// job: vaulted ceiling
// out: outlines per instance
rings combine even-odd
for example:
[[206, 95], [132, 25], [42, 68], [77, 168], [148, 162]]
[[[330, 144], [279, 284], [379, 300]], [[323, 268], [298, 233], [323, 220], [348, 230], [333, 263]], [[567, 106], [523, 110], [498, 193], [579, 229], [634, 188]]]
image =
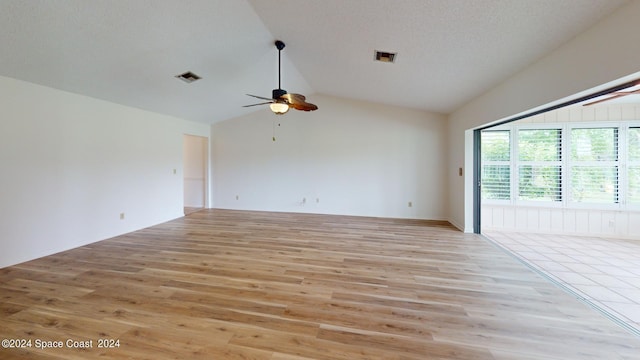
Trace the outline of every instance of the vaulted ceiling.
[[[127, 1], [105, 0], [0, 0], [0, 75], [23, 80], [126, 105], [206, 123], [221, 121], [265, 108], [242, 108], [255, 101], [245, 93], [270, 97], [272, 89], [277, 87], [277, 51], [272, 43], [279, 38], [287, 44], [283, 52], [282, 87], [288, 91], [305, 94], [310, 102], [317, 93], [419, 109], [447, 114], [500, 83], [590, 27], [629, 1], [625, 0], [246, 0], [145, 0]], [[374, 62], [374, 50], [398, 53], [395, 63]], [[173, 77], [188, 70], [203, 78], [188, 85]]]

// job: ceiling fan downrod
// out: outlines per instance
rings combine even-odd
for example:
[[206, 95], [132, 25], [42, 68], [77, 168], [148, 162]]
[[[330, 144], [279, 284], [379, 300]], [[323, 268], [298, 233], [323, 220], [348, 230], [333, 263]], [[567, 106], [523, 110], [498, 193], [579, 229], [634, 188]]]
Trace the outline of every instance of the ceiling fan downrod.
[[278, 50], [278, 89], [274, 89], [272, 92], [272, 97], [273, 99], [277, 99], [286, 94], [287, 94], [286, 90], [281, 89], [281, 52], [283, 48], [284, 50], [285, 44], [285, 43], [279, 40], [275, 40], [275, 45]]

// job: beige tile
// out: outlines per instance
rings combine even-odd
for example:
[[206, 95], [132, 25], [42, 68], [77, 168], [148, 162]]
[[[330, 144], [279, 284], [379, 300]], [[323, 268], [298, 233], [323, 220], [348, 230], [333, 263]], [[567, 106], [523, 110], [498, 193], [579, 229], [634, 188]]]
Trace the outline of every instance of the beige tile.
[[628, 299], [629, 299], [630, 302], [634, 303], [640, 307], [640, 303], [638, 303], [638, 299], [640, 299], [640, 289], [618, 288], [610, 288], [614, 291], [615, 291]]
[[590, 267], [592, 267], [600, 271], [605, 274], [614, 276], [618, 276], [633, 277], [634, 273], [628, 271], [622, 267], [615, 266], [611, 265], [601, 265], [595, 264]]
[[573, 271], [584, 275], [591, 274], [602, 274], [602, 272], [594, 267], [598, 265], [591, 266], [587, 264], [583, 263], [571, 263], [567, 262], [562, 264], [567, 267]]
[[633, 322], [640, 328], [640, 305], [635, 304], [631, 304], [610, 302], [603, 302], [603, 304], [612, 309]]
[[537, 265], [542, 269], [549, 272], [553, 273], [557, 271], [564, 272], [570, 271], [569, 268], [558, 262], [552, 261], [536, 261], [536, 265]]
[[586, 294], [589, 299], [600, 301], [614, 302], [632, 304], [632, 301], [616, 292], [599, 285], [592, 285], [572, 284], [583, 293]]
[[[616, 239], [606, 239], [593, 237], [516, 233], [497, 233], [494, 239], [489, 234], [485, 234], [534, 267], [585, 298], [606, 313], [640, 332], [640, 243]], [[502, 244], [500, 239], [508, 239], [508, 244]]]
[[[636, 276], [632, 277], [616, 277], [620, 280], [638, 289], [640, 289], [640, 277], [634, 277]], [[638, 299], [638, 302], [640, 302], [640, 296]]]
[[601, 274], [590, 274], [588, 278], [598, 284], [608, 288], [638, 289], [635, 286], [620, 279], [612, 275], [605, 274], [599, 275]]
[[528, 251], [519, 251], [518, 254], [521, 257], [527, 260], [536, 262], [539, 261], [550, 261], [551, 259], [544, 254], [538, 253], [540, 252]]
[[555, 271], [554, 270], [553, 275], [559, 279], [569, 284], [574, 285], [582, 285], [599, 286], [601, 285], [589, 278], [578, 273], [570, 271], [569, 272]]

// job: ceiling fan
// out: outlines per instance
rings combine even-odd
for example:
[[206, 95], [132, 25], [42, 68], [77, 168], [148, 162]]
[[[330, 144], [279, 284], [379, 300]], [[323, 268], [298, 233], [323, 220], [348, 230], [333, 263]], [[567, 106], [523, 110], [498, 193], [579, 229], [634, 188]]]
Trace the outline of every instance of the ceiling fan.
[[275, 45], [278, 50], [278, 88], [272, 90], [272, 98], [268, 98], [255, 95], [245, 94], [262, 100], [269, 100], [266, 102], [242, 106], [245, 107], [249, 107], [269, 104], [272, 111], [276, 114], [281, 115], [286, 113], [291, 108], [304, 111], [313, 111], [319, 108], [315, 105], [305, 101], [306, 97], [300, 94], [290, 93], [281, 88], [281, 52], [285, 45], [282, 41], [276, 39]]

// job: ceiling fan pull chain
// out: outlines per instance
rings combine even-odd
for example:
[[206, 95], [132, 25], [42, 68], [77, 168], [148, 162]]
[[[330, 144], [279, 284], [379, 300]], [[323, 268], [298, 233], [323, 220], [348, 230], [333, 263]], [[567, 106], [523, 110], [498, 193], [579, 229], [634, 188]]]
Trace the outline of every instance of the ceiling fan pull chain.
[[273, 130], [272, 141], [274, 142], [276, 141], [275, 132], [275, 118], [273, 121]]
[[[276, 142], [276, 136], [275, 138], [276, 133], [276, 123], [274, 118], [273, 123], [273, 130], [272, 141]], [[279, 123], [277, 125], [279, 127], [282, 125]]]

